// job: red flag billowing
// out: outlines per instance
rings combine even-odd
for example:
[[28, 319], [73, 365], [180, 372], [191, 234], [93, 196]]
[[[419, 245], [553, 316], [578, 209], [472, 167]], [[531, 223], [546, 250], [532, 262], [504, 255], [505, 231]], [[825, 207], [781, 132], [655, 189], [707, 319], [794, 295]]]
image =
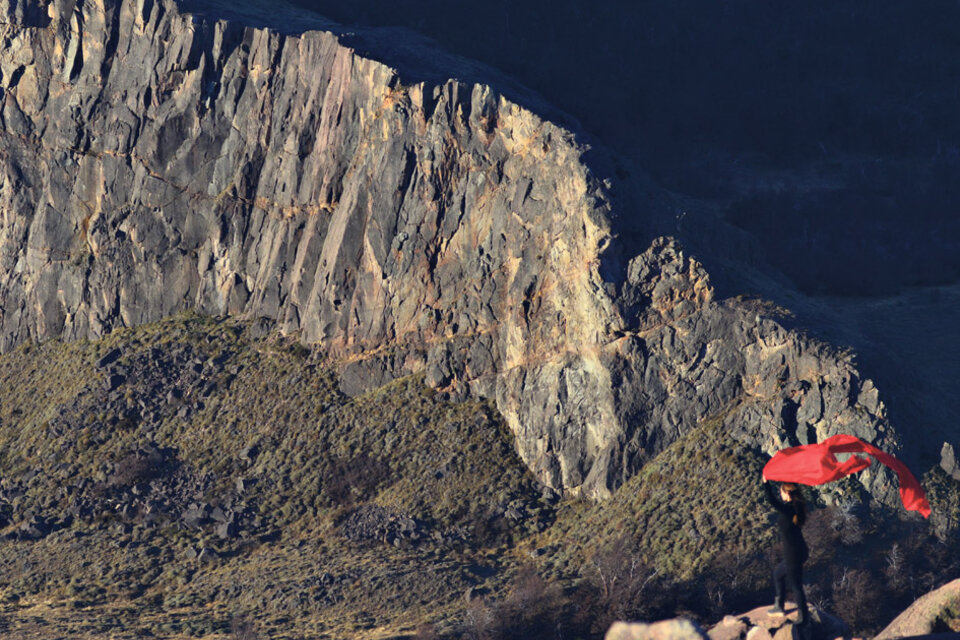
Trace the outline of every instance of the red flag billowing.
[[820, 443], [788, 448], [780, 451], [764, 466], [763, 474], [769, 480], [810, 485], [819, 485], [834, 481], [869, 467], [871, 463], [868, 457], [852, 456], [842, 464], [835, 456], [839, 453], [867, 453], [894, 471], [899, 479], [901, 500], [907, 510], [917, 511], [925, 517], [929, 517], [931, 510], [924, 491], [915, 477], [903, 462], [872, 445], [853, 436], [840, 434], [829, 438]]

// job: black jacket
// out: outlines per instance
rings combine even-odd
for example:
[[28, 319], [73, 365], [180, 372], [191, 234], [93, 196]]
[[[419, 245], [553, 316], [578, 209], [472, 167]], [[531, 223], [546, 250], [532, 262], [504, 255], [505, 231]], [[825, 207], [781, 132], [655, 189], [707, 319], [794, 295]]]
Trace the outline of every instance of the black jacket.
[[[778, 512], [778, 526], [780, 531], [785, 563], [790, 565], [799, 566], [803, 564], [809, 556], [809, 552], [803, 537], [801, 529], [805, 521], [805, 511], [803, 507], [783, 502], [775, 495], [769, 482], [764, 482], [765, 493], [769, 502]], [[792, 520], [797, 516], [797, 524]]]

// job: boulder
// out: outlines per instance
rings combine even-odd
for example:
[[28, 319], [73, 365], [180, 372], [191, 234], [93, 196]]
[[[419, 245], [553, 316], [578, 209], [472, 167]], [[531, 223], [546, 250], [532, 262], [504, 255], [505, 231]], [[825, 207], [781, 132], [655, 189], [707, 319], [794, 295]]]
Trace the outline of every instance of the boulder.
[[763, 627], [752, 627], [746, 632], [745, 636], [746, 640], [773, 640], [773, 636], [771, 636], [769, 630]]
[[[719, 623], [710, 629], [708, 633], [711, 640], [740, 640], [747, 637], [749, 632], [760, 627], [752, 627], [746, 618], [728, 615]], [[749, 640], [760, 640], [762, 639], [754, 637]]]
[[122, 353], [119, 348], [115, 348], [110, 351], [98, 360], [96, 364], [96, 368], [103, 368], [111, 364], [116, 361], [120, 357]]
[[110, 373], [105, 376], [104, 386], [107, 391], [113, 391], [122, 385], [127, 380], [123, 375], [116, 373]]
[[942, 632], [960, 632], [960, 579], [956, 579], [921, 597], [890, 623], [881, 633], [876, 636], [875, 640], [893, 640], [900, 638], [925, 635]]
[[605, 640], [709, 640], [709, 638], [695, 622], [684, 618], [677, 618], [648, 624], [642, 623], [615, 622], [606, 633]]
[[237, 528], [235, 523], [231, 522], [226, 522], [216, 526], [216, 533], [219, 538], [224, 539], [229, 539], [234, 538], [237, 534]]
[[207, 520], [204, 510], [197, 508], [189, 508], [182, 513], [181, 521], [189, 527], [194, 528], [200, 528]]
[[710, 628], [707, 633], [711, 640], [829, 640], [848, 636], [849, 632], [847, 625], [837, 618], [818, 608], [809, 605], [808, 612], [810, 623], [805, 627], [795, 625], [798, 611], [795, 605], [788, 602], [785, 608], [786, 615], [769, 614], [772, 604], [765, 605], [738, 616], [728, 615], [719, 623]]
[[241, 449], [238, 455], [239, 459], [243, 462], [247, 464], [251, 464], [258, 454], [259, 451], [257, 445], [251, 445]]
[[233, 514], [225, 512], [221, 507], [217, 506], [212, 509], [210, 516], [211, 519], [221, 524], [233, 521]]
[[36, 516], [32, 516], [22, 522], [17, 529], [16, 534], [17, 538], [21, 540], [39, 540], [49, 533], [51, 528], [48, 522], [43, 518]]

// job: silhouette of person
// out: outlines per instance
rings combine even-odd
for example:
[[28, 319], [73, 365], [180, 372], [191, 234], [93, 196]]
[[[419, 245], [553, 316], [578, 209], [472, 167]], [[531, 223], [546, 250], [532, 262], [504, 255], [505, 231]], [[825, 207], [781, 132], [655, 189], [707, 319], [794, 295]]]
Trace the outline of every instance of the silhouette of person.
[[806, 505], [799, 486], [792, 483], [780, 484], [779, 499], [774, 493], [771, 485], [764, 476], [763, 481], [765, 493], [769, 502], [778, 511], [778, 523], [783, 551], [783, 560], [774, 568], [773, 576], [776, 593], [776, 599], [773, 608], [768, 611], [772, 614], [784, 614], [784, 605], [787, 588], [794, 593], [798, 610], [797, 624], [807, 624], [808, 616], [806, 598], [803, 588], [802, 567], [810, 554], [801, 530], [806, 518]]

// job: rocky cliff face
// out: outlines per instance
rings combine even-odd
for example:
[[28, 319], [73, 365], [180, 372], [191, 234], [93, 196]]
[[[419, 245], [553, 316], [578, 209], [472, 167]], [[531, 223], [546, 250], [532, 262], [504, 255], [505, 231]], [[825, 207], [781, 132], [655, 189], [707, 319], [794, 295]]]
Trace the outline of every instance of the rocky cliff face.
[[[344, 389], [354, 394], [406, 373], [423, 370], [434, 387], [492, 397], [516, 434], [520, 455], [545, 484], [602, 498], [670, 442], [703, 420], [721, 418], [741, 436], [769, 451], [785, 443], [804, 443], [841, 431], [893, 445], [874, 385], [860, 377], [848, 357], [782, 327], [758, 304], [716, 300], [704, 269], [669, 239], [656, 239], [618, 275], [611, 257], [645, 249], [616, 246], [613, 206], [604, 184], [589, 170], [575, 135], [502, 98], [492, 87], [457, 82], [405, 84], [394, 69], [357, 55], [330, 33], [310, 31], [294, 35], [194, 18], [170, 0], [0, 0], [0, 158], [0, 345], [5, 351], [29, 339], [88, 337], [163, 317], [186, 308], [269, 319], [341, 363]], [[868, 484], [883, 494], [886, 478]]]

